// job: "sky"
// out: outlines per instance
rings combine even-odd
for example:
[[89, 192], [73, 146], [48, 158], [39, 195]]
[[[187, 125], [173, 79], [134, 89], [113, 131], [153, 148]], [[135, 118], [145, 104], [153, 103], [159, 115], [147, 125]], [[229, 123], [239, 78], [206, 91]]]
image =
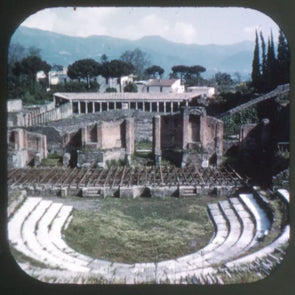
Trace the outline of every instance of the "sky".
[[278, 37], [278, 26], [271, 18], [260, 12], [252, 9], [242, 8], [164, 8], [147, 7], [139, 8], [106, 7], [86, 8], [78, 7], [76, 8], [70, 7], [64, 8], [51, 8], [42, 10], [32, 15], [25, 20], [21, 25], [31, 27], [72, 36], [85, 37], [93, 35], [103, 35], [132, 40], [140, 39], [141, 37], [151, 35], [158, 35], [170, 41], [188, 44], [231, 44], [248, 40], [255, 41], [255, 29], [261, 30], [266, 40], [272, 30], [275, 42]]

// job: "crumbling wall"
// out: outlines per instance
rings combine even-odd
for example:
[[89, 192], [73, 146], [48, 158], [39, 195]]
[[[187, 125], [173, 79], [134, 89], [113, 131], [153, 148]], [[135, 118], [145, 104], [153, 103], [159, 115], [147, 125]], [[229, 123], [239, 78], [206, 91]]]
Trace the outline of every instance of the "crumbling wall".
[[29, 132], [23, 129], [19, 128], [18, 129], [8, 130], [8, 147], [9, 145], [8, 154], [8, 167], [15, 168], [20, 168], [24, 167], [30, 163], [38, 161], [34, 164], [39, 164], [42, 159], [47, 157], [47, 139], [45, 135], [37, 133]]
[[121, 132], [121, 127], [122, 121], [118, 121], [114, 122], [101, 122], [97, 127], [101, 130], [97, 133], [99, 134], [98, 140], [99, 144], [99, 148], [103, 149], [107, 149], [118, 148], [122, 147]]
[[85, 126], [81, 128], [81, 146], [82, 150], [78, 153], [77, 165], [81, 166], [97, 165], [103, 167], [107, 161], [116, 160], [127, 160], [130, 164], [131, 160], [131, 156], [134, 152], [134, 118], [127, 118], [124, 120], [120, 120], [108, 122], [100, 122], [94, 125]]
[[23, 107], [22, 100], [20, 99], [9, 99], [11, 100], [7, 100], [7, 110], [8, 114], [10, 112], [17, 112], [21, 111]]
[[213, 117], [206, 116], [205, 109], [201, 107], [195, 107], [193, 108], [185, 108], [179, 114], [169, 115], [155, 116], [153, 123], [153, 150], [155, 157], [156, 165], [161, 155], [170, 157], [172, 155], [176, 153], [181, 154], [182, 160], [182, 165], [192, 163], [201, 164], [205, 158], [206, 162], [215, 155], [216, 158], [214, 162], [218, 165], [221, 164], [223, 149], [223, 122]]
[[210, 156], [215, 153], [216, 153], [217, 157], [219, 156], [221, 157], [223, 153], [223, 131], [224, 127], [222, 121], [215, 118], [213, 117], [207, 116], [201, 118], [201, 122], [200, 137], [203, 149], [207, 151], [207, 152]]

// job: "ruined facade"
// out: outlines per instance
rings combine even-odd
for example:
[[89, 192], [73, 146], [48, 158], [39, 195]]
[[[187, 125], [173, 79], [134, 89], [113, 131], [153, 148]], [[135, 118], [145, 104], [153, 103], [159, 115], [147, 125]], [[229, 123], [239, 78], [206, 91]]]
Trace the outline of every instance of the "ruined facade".
[[190, 108], [183, 108], [181, 112], [173, 115], [164, 115], [155, 117], [153, 123], [153, 146], [156, 164], [159, 166], [162, 156], [168, 159], [172, 159], [182, 166], [186, 164], [195, 163], [207, 167], [210, 161], [218, 165], [222, 162], [223, 146], [223, 122], [213, 117], [207, 116], [204, 107], [192, 107]]
[[101, 167], [105, 166], [106, 162], [109, 160], [127, 160], [129, 164], [131, 161], [131, 156], [134, 152], [134, 118], [127, 118], [124, 120], [120, 120], [108, 122], [99, 122], [95, 124], [81, 128], [81, 150], [78, 151], [77, 166], [91, 166], [95, 164]]
[[47, 140], [46, 136], [41, 134], [30, 132], [20, 128], [9, 130], [7, 135], [8, 137], [8, 167], [18, 168], [22, 168], [30, 164], [37, 166], [39, 165], [42, 159], [47, 157]]
[[7, 105], [8, 114], [7, 125], [9, 127], [25, 127], [43, 124], [53, 121], [61, 120], [70, 117], [72, 114], [72, 106], [70, 103], [64, 104], [58, 107], [55, 107], [55, 103], [53, 102], [47, 104], [35, 106], [27, 107], [23, 107], [21, 100], [8, 100]]

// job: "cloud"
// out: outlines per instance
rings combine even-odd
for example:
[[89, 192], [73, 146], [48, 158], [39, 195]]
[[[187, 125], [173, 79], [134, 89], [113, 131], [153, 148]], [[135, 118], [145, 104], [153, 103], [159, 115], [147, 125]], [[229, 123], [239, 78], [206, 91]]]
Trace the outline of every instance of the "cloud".
[[251, 26], [247, 26], [243, 28], [243, 31], [248, 34], [253, 35], [257, 29], [258, 33], [261, 29], [261, 26], [259, 25], [255, 25]]

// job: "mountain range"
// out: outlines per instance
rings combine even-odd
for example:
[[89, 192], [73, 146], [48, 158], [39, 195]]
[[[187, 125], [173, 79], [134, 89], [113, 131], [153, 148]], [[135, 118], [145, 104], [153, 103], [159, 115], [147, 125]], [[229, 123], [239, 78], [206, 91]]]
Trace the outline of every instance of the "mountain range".
[[203, 76], [208, 78], [213, 76], [217, 71], [226, 72], [232, 74], [238, 71], [243, 78], [249, 77], [251, 71], [254, 46], [254, 42], [250, 41], [246, 41], [229, 45], [223, 45], [213, 44], [209, 45], [187, 44], [172, 42], [165, 39], [159, 36], [146, 36], [137, 40], [129, 40], [104, 36], [74, 37], [37, 29], [20, 26], [15, 32], [11, 38], [11, 44], [21, 44], [24, 48], [35, 47], [41, 49], [41, 58], [51, 65], [56, 64], [67, 66], [77, 60], [87, 58], [92, 58], [98, 61], [103, 54], [106, 54], [110, 60], [119, 58], [124, 51], [138, 48], [147, 53], [151, 61], [151, 65], [155, 64], [161, 66], [165, 71], [163, 75], [167, 77], [171, 71], [172, 66], [181, 64], [189, 66], [194, 65], [199, 65], [203, 66], [207, 69]]

